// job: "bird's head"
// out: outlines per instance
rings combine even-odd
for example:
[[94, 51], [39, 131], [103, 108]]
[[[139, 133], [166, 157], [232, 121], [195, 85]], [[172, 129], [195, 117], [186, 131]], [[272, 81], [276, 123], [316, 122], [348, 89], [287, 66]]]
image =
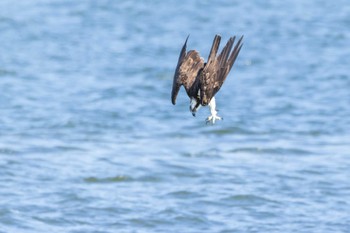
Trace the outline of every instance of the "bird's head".
[[190, 105], [189, 107], [190, 111], [195, 118], [196, 114], [196, 113], [200, 106], [200, 102], [199, 99], [192, 97], [191, 97], [190, 101]]

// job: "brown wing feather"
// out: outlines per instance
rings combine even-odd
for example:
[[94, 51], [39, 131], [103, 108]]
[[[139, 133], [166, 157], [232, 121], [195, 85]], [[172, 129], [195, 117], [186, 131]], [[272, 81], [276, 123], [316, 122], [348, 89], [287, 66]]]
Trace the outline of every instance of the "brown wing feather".
[[[219, 78], [219, 86], [215, 88], [219, 88], [214, 94], [219, 90], [225, 80], [231, 69], [240, 51], [243, 44], [242, 45], [243, 36], [241, 36], [241, 37], [238, 41], [233, 49], [232, 53], [231, 50], [235, 41], [235, 37], [231, 38], [230, 39], [227, 44], [228, 45], [231, 47], [227, 48], [227, 52], [225, 51], [225, 47], [222, 52], [225, 54], [227, 53], [227, 56], [218, 57], [218, 59], [220, 62], [220, 72], [218, 76]], [[230, 53], [231, 51], [231, 55]]]
[[177, 66], [175, 72], [174, 76], [171, 96], [171, 100], [174, 105], [176, 104], [176, 98], [180, 88], [183, 84], [185, 88], [188, 95], [190, 95], [190, 91], [195, 81], [199, 71], [204, 66], [204, 62], [197, 51], [191, 50], [186, 53], [186, 47], [188, 36], [180, 54]]
[[221, 52], [218, 57], [216, 57], [217, 47], [219, 46], [220, 40], [217, 35], [214, 39], [213, 45], [211, 51], [216, 51], [215, 53], [209, 55], [209, 59], [200, 76], [201, 103], [203, 106], [208, 105], [213, 96], [219, 91], [226, 78], [232, 67], [239, 53], [242, 46], [243, 35], [239, 40], [231, 52], [233, 45], [234, 45], [235, 37], [231, 37]]
[[205, 66], [200, 74], [199, 79], [201, 105], [206, 106], [210, 102], [211, 96], [213, 96], [213, 87], [217, 78], [216, 79], [218, 65], [218, 61], [216, 57], [217, 52], [220, 44], [221, 38], [218, 34], [214, 38], [213, 42], [212, 47], [209, 54], [208, 60]]

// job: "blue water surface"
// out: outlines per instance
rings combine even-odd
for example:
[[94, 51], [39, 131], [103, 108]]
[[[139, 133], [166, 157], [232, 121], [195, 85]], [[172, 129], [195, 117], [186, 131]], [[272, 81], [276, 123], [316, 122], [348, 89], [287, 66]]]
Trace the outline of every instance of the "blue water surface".
[[[277, 232], [350, 232], [350, 83], [349, 68], [350, 46], [350, 4], [346, 0], [324, 1], [285, 0], [219, 1], [106, 1], [33, 0], [29, 1], [1, 0], [0, 7], [0, 233], [93, 232]], [[189, 111], [189, 101], [184, 89], [180, 91], [176, 106], [171, 105], [170, 96], [173, 74], [181, 47], [189, 33], [188, 49], [197, 49], [203, 57], [207, 57], [215, 34], [221, 34], [223, 43], [232, 35], [244, 35], [244, 45], [234, 67], [216, 98], [219, 115], [225, 118], [212, 126], [204, 124], [209, 111], [203, 107], [194, 119]]]

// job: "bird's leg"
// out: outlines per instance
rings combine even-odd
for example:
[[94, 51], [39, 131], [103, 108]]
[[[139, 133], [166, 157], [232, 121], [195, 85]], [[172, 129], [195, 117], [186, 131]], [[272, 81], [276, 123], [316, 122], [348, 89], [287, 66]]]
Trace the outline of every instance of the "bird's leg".
[[218, 120], [222, 120], [222, 118], [217, 115], [216, 107], [216, 103], [215, 98], [214, 96], [209, 103], [209, 106], [211, 115], [206, 119], [206, 123], [215, 124], [215, 121]]

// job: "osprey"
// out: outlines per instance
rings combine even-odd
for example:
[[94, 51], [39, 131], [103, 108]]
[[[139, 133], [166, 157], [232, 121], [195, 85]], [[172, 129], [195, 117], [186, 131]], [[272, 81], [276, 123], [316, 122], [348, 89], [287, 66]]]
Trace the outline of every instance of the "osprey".
[[174, 76], [171, 97], [172, 104], [176, 105], [176, 100], [180, 87], [183, 85], [190, 99], [190, 111], [194, 117], [200, 106], [209, 106], [211, 115], [206, 120], [207, 123], [214, 124], [216, 120], [221, 120], [222, 118], [217, 115], [215, 98], [215, 94], [219, 91], [234, 63], [238, 55], [243, 44], [242, 43], [243, 36], [241, 37], [233, 48], [234, 42], [236, 37], [231, 37], [219, 55], [217, 56], [218, 49], [220, 44], [221, 36], [217, 35], [215, 37], [206, 64], [200, 56], [198, 51], [194, 50], [186, 51], [187, 41], [189, 36], [187, 37], [180, 54]]

